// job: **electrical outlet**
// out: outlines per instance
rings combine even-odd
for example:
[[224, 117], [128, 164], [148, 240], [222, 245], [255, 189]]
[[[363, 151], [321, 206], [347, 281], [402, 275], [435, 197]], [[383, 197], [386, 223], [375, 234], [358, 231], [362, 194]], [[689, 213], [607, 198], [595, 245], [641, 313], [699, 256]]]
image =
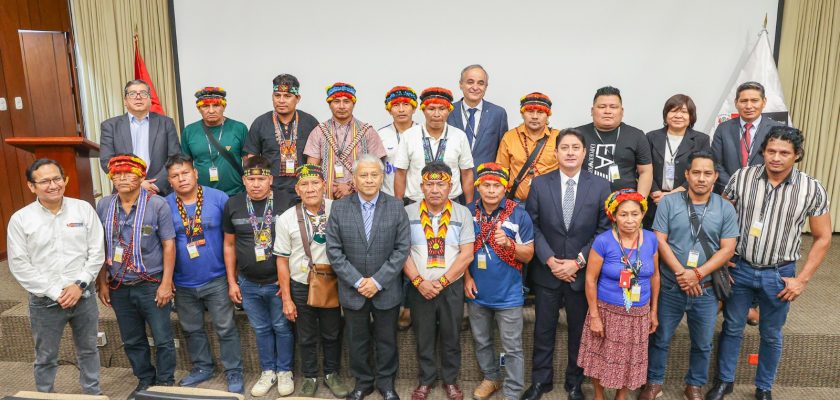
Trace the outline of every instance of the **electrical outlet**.
[[105, 332], [98, 332], [97, 335], [97, 347], [103, 347], [107, 345], [107, 340]]

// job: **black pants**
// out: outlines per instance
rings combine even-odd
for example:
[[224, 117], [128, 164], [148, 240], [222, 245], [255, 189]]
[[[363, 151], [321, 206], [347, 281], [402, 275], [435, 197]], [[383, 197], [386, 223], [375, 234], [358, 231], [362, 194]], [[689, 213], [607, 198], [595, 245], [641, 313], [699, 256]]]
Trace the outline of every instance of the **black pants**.
[[[375, 378], [377, 388], [383, 391], [394, 389], [394, 381], [398, 367], [397, 334], [397, 325], [400, 307], [398, 306], [385, 310], [376, 309], [368, 299], [360, 310], [353, 310], [344, 308], [346, 327], [346, 334], [349, 347], [350, 369], [356, 380], [355, 390], [366, 390], [373, 387]], [[371, 338], [375, 346], [375, 366], [369, 365]]]
[[420, 385], [431, 385], [437, 380], [436, 353], [436, 342], [439, 337], [439, 348], [441, 352], [441, 377], [444, 384], [456, 384], [461, 364], [460, 329], [463, 317], [464, 303], [464, 286], [463, 279], [459, 279], [441, 291], [439, 295], [431, 300], [427, 300], [413, 287], [409, 289], [409, 303], [411, 308], [412, 322], [417, 344], [417, 357], [419, 365], [420, 379]]
[[[532, 375], [532, 383], [552, 383], [554, 374], [553, 363], [559, 310], [561, 302], [565, 302], [568, 330], [568, 361], [565, 376], [565, 387], [567, 391], [572, 387], [581, 385], [584, 378], [583, 369], [579, 367], [577, 362], [583, 326], [588, 309], [588, 305], [584, 291], [573, 291], [568, 283], [562, 283], [559, 288], [553, 289], [538, 285], [534, 285], [535, 297], [535, 311], [536, 319], [535, 324]], [[578, 280], [583, 278], [578, 274]]]
[[307, 305], [309, 286], [292, 280], [291, 285], [292, 298], [297, 310], [297, 318], [295, 325], [297, 340], [300, 347], [300, 355], [303, 373], [306, 378], [313, 378], [318, 376], [319, 369], [318, 360], [318, 339], [320, 339], [323, 350], [323, 359], [324, 375], [340, 371], [341, 349], [341, 311], [340, 307], [330, 308], [318, 308]]

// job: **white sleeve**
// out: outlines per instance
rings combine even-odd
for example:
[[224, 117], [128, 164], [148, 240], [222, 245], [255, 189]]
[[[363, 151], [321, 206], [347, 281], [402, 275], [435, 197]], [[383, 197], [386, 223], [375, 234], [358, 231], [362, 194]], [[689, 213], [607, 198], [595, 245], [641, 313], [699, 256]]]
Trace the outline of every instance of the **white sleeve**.
[[63, 289], [60, 281], [52, 281], [44, 277], [32, 264], [31, 259], [26, 246], [28, 239], [23, 229], [23, 221], [20, 220], [20, 214], [15, 214], [9, 222], [7, 234], [7, 245], [8, 265], [12, 274], [24, 289], [37, 296], [46, 296], [53, 300], [57, 300]]

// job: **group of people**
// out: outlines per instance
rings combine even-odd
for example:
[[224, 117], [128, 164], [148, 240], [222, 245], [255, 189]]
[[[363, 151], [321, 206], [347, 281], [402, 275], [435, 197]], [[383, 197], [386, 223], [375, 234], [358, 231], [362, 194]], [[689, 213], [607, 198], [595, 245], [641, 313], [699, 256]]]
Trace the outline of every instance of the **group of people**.
[[[36, 349], [35, 380], [38, 391], [53, 391], [62, 327], [72, 325], [83, 392], [100, 394], [96, 298], [115, 311], [124, 348], [138, 382], [135, 393], [152, 385], [173, 385], [176, 358], [170, 315], [174, 305], [193, 367], [178, 384], [191, 387], [214, 377], [216, 368], [203, 322], [207, 311], [220, 344], [220, 360], [230, 392], [244, 392], [240, 338], [234, 317], [236, 304], [241, 304], [256, 338], [261, 374], [249, 393], [265, 397], [275, 386], [282, 397], [296, 391], [292, 373], [297, 342], [301, 364], [300, 395], [313, 397], [321, 380], [334, 396], [361, 400], [377, 389], [386, 400], [399, 399], [393, 385], [398, 367], [397, 329], [410, 323], [415, 335], [419, 377], [411, 399], [427, 400], [440, 380], [447, 399], [464, 399], [457, 381], [462, 360], [460, 334], [465, 307], [483, 379], [471, 397], [486, 400], [499, 390], [504, 398], [536, 400], [553, 389], [555, 344], [560, 307], [566, 307], [568, 338], [564, 388], [569, 399], [584, 399], [581, 383], [590, 376], [598, 400], [612, 387], [616, 400], [641, 387], [638, 399], [655, 399], [662, 390], [671, 337], [686, 314], [692, 343], [684, 397], [703, 400], [719, 303], [723, 302], [724, 325], [719, 339], [718, 376], [704, 399], [719, 400], [730, 394], [749, 308], [759, 306], [761, 344], [755, 382], [757, 399], [769, 399], [782, 348], [782, 327], [791, 302], [801, 295], [829, 248], [831, 232], [827, 195], [823, 185], [794, 167], [803, 156], [801, 131], [761, 117], [765, 89], [757, 82], [742, 83], [735, 97], [740, 116], [719, 125], [713, 138], [693, 130], [697, 110], [690, 96], [674, 95], [662, 110], [663, 128], [647, 133], [624, 123], [621, 93], [614, 87], [599, 88], [593, 100], [591, 124], [560, 130], [548, 127], [552, 101], [537, 91], [520, 98], [523, 123], [509, 131], [506, 111], [484, 99], [489, 75], [480, 65], [470, 65], [461, 72], [459, 101], [445, 88], [431, 87], [418, 94], [406, 85], [392, 88], [383, 101], [394, 122], [378, 130], [354, 117], [355, 87], [339, 81], [326, 90], [332, 117], [321, 123], [297, 107], [301, 94], [298, 79], [285, 73], [273, 79], [272, 110], [256, 118], [250, 127], [224, 116], [226, 91], [208, 86], [195, 93], [202, 120], [187, 126], [179, 139], [172, 119], [150, 112], [149, 86], [132, 80], [123, 88], [127, 114], [102, 122], [100, 160], [115, 189], [95, 206], [63, 195], [67, 182], [61, 165], [50, 159], [37, 159], [25, 172], [36, 201], [15, 213], [8, 226], [9, 268], [29, 294], [31, 325]], [[532, 381], [526, 390], [522, 334], [526, 286], [534, 295], [535, 315]], [[814, 241], [802, 270], [796, 274], [803, 224], [809, 222]], [[713, 275], [726, 270], [731, 276], [731, 295], [718, 296]], [[346, 338], [353, 387], [342, 379], [340, 360]], [[145, 326], [152, 332], [156, 359], [153, 363]], [[426, 117], [423, 123], [413, 121], [418, 106]], [[498, 332], [503, 362], [493, 341]]]

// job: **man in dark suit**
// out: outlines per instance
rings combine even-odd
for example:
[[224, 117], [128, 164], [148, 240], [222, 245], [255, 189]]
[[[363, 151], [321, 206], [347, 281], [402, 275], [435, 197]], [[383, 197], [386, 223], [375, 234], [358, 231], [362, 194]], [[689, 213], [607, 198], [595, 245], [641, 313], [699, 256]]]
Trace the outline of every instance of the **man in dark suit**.
[[730, 180], [730, 176], [736, 171], [743, 167], [763, 164], [764, 160], [759, 149], [771, 127], [785, 125], [768, 118], [762, 118], [762, 111], [766, 105], [765, 88], [758, 82], [749, 81], [741, 84], [736, 90], [735, 106], [740, 117], [731, 119], [719, 124], [714, 133], [712, 144], [712, 153], [715, 158], [719, 175], [715, 189], [715, 193], [720, 193]]
[[504, 133], [508, 131], [508, 120], [506, 112], [503, 108], [484, 100], [485, 95], [489, 80], [486, 70], [480, 65], [474, 64], [464, 68], [461, 73], [459, 85], [463, 93], [462, 99], [453, 103], [454, 109], [449, 115], [447, 123], [464, 131], [471, 146], [474, 165], [477, 166], [486, 162], [495, 162], [498, 148]]
[[164, 196], [172, 192], [168, 182], [165, 164], [169, 157], [180, 153], [180, 144], [174, 122], [171, 118], [151, 112], [150, 86], [144, 80], [132, 80], [127, 82], [124, 88], [124, 103], [127, 110], [126, 114], [108, 119], [101, 123], [100, 140], [100, 162], [102, 170], [107, 173], [109, 160], [116, 154], [133, 153], [143, 160], [147, 165], [147, 176], [140, 185], [146, 190]]
[[553, 389], [553, 358], [558, 316], [561, 301], [565, 302], [568, 330], [568, 361], [564, 386], [570, 400], [584, 399], [581, 387], [583, 380], [583, 369], [576, 364], [584, 322], [588, 307], [584, 291], [584, 281], [586, 261], [592, 241], [597, 234], [611, 228], [604, 211], [604, 202], [610, 193], [610, 182], [581, 169], [587, 153], [585, 137], [577, 129], [565, 129], [560, 132], [556, 139], [556, 154], [559, 164], [559, 172], [545, 174], [535, 178], [525, 207], [533, 221], [535, 236], [535, 252], [541, 262], [532, 271], [534, 284], [536, 321], [535, 325], [532, 376], [532, 384], [526, 391], [522, 399], [535, 400]]
[[[358, 158], [353, 168], [353, 179], [357, 192], [334, 202], [327, 225], [327, 255], [338, 278], [339, 300], [344, 312], [346, 323], [345, 333], [348, 337], [351, 371], [356, 380], [355, 388], [346, 399], [360, 400], [372, 393], [375, 379], [377, 387], [385, 400], [399, 400], [393, 386], [398, 366], [398, 360], [396, 336], [400, 304], [402, 299], [402, 270], [408, 256], [410, 247], [409, 221], [402, 201], [379, 191], [384, 178], [384, 166], [377, 156], [365, 154]], [[372, 333], [376, 349], [375, 371], [368, 363]], [[374, 322], [371, 330], [371, 316]]]

